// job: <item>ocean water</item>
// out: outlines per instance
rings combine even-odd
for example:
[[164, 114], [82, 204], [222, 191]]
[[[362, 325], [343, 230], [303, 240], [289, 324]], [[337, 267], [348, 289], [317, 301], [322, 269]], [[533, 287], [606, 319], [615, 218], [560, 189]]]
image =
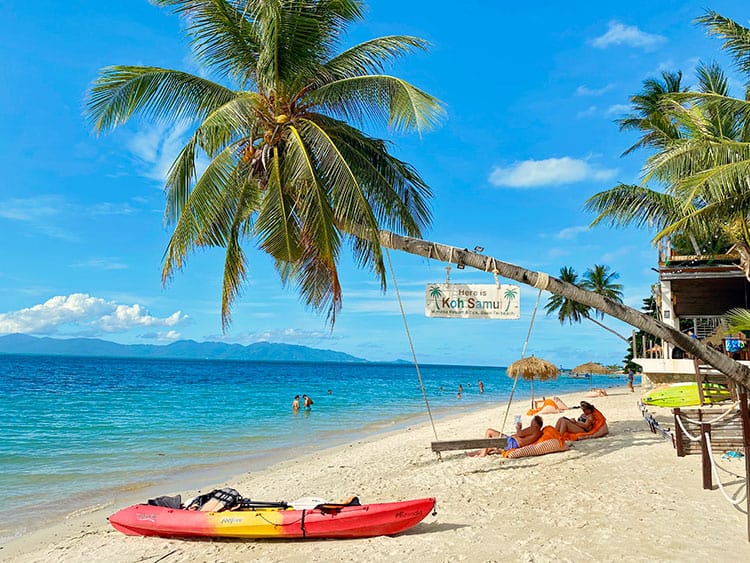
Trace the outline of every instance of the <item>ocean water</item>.
[[[57, 517], [114, 502], [128, 495], [174, 492], [174, 483], [192, 478], [197, 488], [304, 452], [350, 441], [362, 436], [429, 420], [414, 367], [408, 364], [336, 363], [304, 363], [88, 358], [0, 355], [0, 497], [0, 539], [16, 535]], [[420, 367], [434, 417], [483, 406], [505, 406], [513, 383], [503, 368], [425, 365]], [[536, 385], [536, 396], [588, 389], [590, 381], [563, 377]], [[291, 406], [294, 395], [305, 393], [314, 399], [313, 409], [292, 413]], [[622, 385], [625, 379], [595, 378], [595, 387]], [[530, 397], [530, 382], [519, 381], [515, 398]], [[464, 390], [460, 401], [456, 396], [459, 383]], [[477, 381], [484, 381], [484, 394], [479, 393]]]

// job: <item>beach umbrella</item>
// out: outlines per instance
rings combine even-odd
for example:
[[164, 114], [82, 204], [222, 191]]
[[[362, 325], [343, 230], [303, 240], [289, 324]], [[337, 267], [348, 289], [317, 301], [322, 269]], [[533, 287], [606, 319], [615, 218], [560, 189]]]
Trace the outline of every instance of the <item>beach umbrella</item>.
[[509, 365], [506, 371], [507, 375], [511, 377], [521, 376], [525, 379], [531, 381], [532, 403], [532, 409], [534, 406], [534, 380], [537, 379], [543, 381], [557, 377], [558, 371], [557, 367], [552, 363], [532, 355], [532, 356], [518, 360]]
[[594, 386], [593, 385], [593, 374], [610, 374], [611, 370], [605, 366], [601, 364], [594, 362], [588, 362], [572, 368], [572, 374], [584, 374], [589, 375], [590, 383], [590, 387]]
[[590, 375], [595, 374], [610, 374], [611, 370], [605, 366], [601, 364], [593, 362], [588, 362], [572, 368], [572, 374], [586, 374]]

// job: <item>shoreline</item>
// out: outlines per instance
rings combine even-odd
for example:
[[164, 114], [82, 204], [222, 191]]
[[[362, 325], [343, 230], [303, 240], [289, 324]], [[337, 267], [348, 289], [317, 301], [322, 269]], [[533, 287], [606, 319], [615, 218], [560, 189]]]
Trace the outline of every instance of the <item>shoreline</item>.
[[[498, 456], [471, 459], [460, 452], [446, 452], [439, 463], [428, 446], [433, 437], [430, 423], [408, 424], [317, 451], [307, 451], [250, 473], [247, 468], [232, 478], [209, 485], [205, 480], [199, 491], [230, 485], [253, 499], [276, 500], [318, 496], [333, 501], [357, 494], [364, 503], [436, 496], [438, 514], [399, 536], [354, 540], [306, 541], [303, 552], [296, 541], [180, 540], [124, 536], [110, 527], [105, 516], [144, 497], [80, 514], [70, 515], [64, 522], [29, 533], [0, 546], [2, 558], [9, 561], [132, 561], [170, 554], [167, 561], [264, 559], [274, 561], [300, 561], [340, 559], [379, 560], [399, 556], [431, 561], [472, 561], [502, 558], [514, 560], [578, 560], [588, 556], [601, 560], [694, 560], [712, 557], [715, 544], [738, 557], [750, 556], [745, 514], [725, 501], [719, 491], [702, 491], [699, 456], [677, 457], [671, 445], [649, 431], [635, 403], [640, 392], [630, 393], [626, 387], [608, 388], [609, 396], [590, 399], [608, 418], [611, 434], [605, 438], [576, 442], [569, 451], [533, 458], [506, 461]], [[493, 406], [438, 418], [434, 421], [441, 439], [481, 437], [488, 426], [498, 428], [507, 404], [497, 403]], [[509, 431], [515, 414], [523, 414], [527, 424], [528, 398], [514, 400], [505, 427]], [[560, 395], [569, 406], [577, 404], [586, 393], [579, 392]], [[683, 535], [694, 533], [713, 538], [711, 542], [686, 542]], [[185, 499], [197, 491], [169, 489], [157, 494], [181, 493]], [[553, 424], [559, 415], [545, 415], [545, 424]]]

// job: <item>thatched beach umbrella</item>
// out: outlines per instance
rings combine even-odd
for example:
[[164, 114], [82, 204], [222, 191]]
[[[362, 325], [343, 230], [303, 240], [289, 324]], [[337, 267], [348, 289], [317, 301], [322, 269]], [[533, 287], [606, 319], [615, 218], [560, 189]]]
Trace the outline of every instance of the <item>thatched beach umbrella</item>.
[[572, 368], [572, 374], [585, 374], [589, 376], [590, 384], [590, 389], [593, 385], [593, 374], [610, 374], [611, 370], [605, 366], [601, 364], [594, 362], [588, 362]]
[[507, 375], [511, 377], [521, 376], [527, 380], [531, 380], [532, 402], [532, 409], [534, 406], [534, 379], [537, 378], [542, 381], [557, 377], [558, 371], [557, 367], [552, 363], [532, 355], [532, 356], [518, 360], [509, 365], [506, 371]]
[[605, 366], [601, 364], [593, 362], [588, 362], [572, 368], [572, 374], [585, 374], [589, 375], [596, 374], [610, 374], [611, 370]]

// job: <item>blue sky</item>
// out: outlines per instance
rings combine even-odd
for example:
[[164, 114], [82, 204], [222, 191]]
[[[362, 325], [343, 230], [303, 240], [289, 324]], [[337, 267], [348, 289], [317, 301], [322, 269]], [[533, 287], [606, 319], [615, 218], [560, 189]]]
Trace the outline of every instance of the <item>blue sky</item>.
[[[5, 56], [0, 71], [0, 153], [4, 172], [0, 187], [0, 334], [16, 332], [53, 337], [90, 336], [125, 343], [165, 343], [182, 338], [248, 343], [260, 341], [283, 342], [341, 351], [375, 361], [411, 357], [394, 291], [381, 294], [377, 281], [345, 258], [342, 267], [345, 304], [332, 333], [323, 318], [304, 308], [292, 289], [282, 289], [270, 260], [252, 249], [249, 284], [235, 306], [231, 330], [222, 335], [220, 316], [222, 251], [197, 253], [166, 288], [160, 284], [161, 261], [170, 233], [163, 223], [163, 177], [187, 133], [184, 129], [139, 120], [97, 138], [83, 117], [83, 95], [101, 67], [116, 64], [145, 64], [199, 72], [180, 29], [180, 19], [142, 0], [0, 3], [0, 45]], [[484, 246], [486, 255], [557, 276], [561, 266], [571, 266], [581, 274], [595, 264], [605, 264], [620, 274], [626, 303], [638, 309], [655, 281], [656, 254], [647, 232], [587, 227], [593, 217], [581, 210], [584, 199], [619, 182], [637, 183], [646, 153], [619, 156], [636, 138], [620, 131], [614, 121], [628, 110], [628, 97], [663, 70], [682, 70], [691, 85], [696, 62], [716, 60], [731, 68], [718, 43], [692, 22], [707, 7], [748, 26], [749, 11], [738, 2], [648, 1], [516, 3], [377, 0], [369, 4], [365, 21], [353, 27], [343, 46], [380, 35], [411, 34], [431, 41], [431, 51], [406, 58], [390, 70], [443, 100], [448, 114], [440, 127], [420, 137], [377, 132], [395, 143], [394, 153], [415, 166], [434, 190], [433, 225], [424, 238], [460, 247]], [[445, 281], [446, 264], [392, 251], [392, 258], [418, 360], [425, 363], [505, 365], [520, 357], [537, 291], [522, 285], [520, 321], [434, 319], [424, 317], [425, 284]], [[537, 316], [527, 352], [569, 367], [585, 361], [620, 362], [625, 352], [623, 342], [589, 322], [565, 327], [542, 311]], [[452, 268], [449, 279], [456, 283], [495, 283], [491, 274]], [[627, 335], [631, 327], [609, 318], [604, 322]], [[742, 94], [742, 77], [731, 73], [734, 94]]]

